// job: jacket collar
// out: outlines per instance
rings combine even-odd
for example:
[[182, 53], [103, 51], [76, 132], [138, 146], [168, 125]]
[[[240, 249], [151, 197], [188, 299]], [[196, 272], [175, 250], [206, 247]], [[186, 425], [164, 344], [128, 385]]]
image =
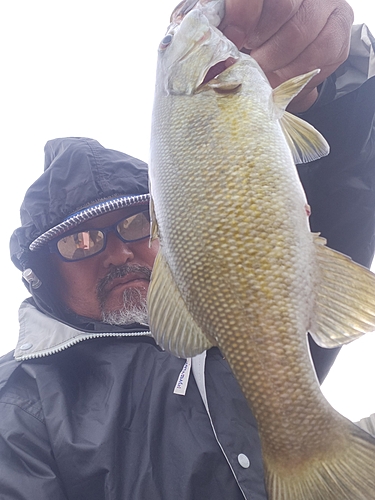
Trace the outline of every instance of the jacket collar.
[[40, 311], [26, 299], [21, 305], [19, 311], [19, 318], [20, 326], [19, 339], [15, 349], [14, 358], [19, 361], [51, 355], [63, 350], [81, 341], [97, 337], [114, 336], [151, 336], [150, 331], [116, 331], [116, 328], [112, 331], [83, 331], [48, 316]]

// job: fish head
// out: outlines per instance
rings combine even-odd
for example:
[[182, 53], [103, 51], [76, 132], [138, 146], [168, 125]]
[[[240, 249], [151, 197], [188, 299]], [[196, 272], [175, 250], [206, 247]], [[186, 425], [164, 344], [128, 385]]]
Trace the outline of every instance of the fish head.
[[212, 25], [202, 11], [194, 9], [187, 13], [179, 24], [171, 24], [159, 47], [158, 57], [157, 82], [157, 91], [166, 95], [170, 94], [179, 95], [193, 95], [203, 82], [210, 69], [219, 63], [231, 60], [232, 63], [241, 57], [237, 47]]

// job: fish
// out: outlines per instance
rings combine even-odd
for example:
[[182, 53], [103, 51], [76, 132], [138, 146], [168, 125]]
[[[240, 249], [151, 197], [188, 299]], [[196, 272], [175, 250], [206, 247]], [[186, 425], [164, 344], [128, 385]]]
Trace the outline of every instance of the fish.
[[[148, 293], [149, 326], [156, 341], [166, 351], [183, 358], [193, 357], [213, 346], [218, 346], [234, 373], [257, 421], [261, 443], [267, 493], [270, 500], [370, 500], [375, 498], [375, 439], [334, 410], [322, 394], [311, 360], [307, 338], [308, 331], [320, 346], [331, 348], [345, 344], [375, 329], [375, 277], [370, 271], [328, 247], [324, 238], [309, 229], [310, 208], [297, 173], [296, 163], [305, 163], [329, 154], [329, 145], [315, 128], [285, 110], [289, 103], [319, 70], [293, 78], [273, 90], [263, 71], [251, 56], [240, 52], [217, 28], [219, 21], [202, 7], [191, 6], [177, 12], [159, 46], [150, 145], [151, 239], [159, 238], [160, 247], [154, 266]], [[215, 0], [218, 9], [224, 2]]]

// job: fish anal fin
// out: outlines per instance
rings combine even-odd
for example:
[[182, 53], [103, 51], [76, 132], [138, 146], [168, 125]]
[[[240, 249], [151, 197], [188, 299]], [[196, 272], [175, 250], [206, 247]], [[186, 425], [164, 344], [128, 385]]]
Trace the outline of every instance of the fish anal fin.
[[[373, 500], [375, 488], [375, 439], [369, 434], [347, 420], [344, 425], [337, 429], [339, 437], [332, 447], [327, 446], [314, 456], [302, 460], [294, 466], [286, 464], [284, 460], [279, 464], [273, 459], [268, 460], [265, 454], [264, 459], [267, 491], [269, 500], [352, 500], [356, 499], [367, 500]], [[327, 443], [332, 442], [332, 436], [327, 436]]]
[[318, 280], [317, 284], [315, 314], [309, 330], [317, 344], [323, 347], [331, 348], [348, 343], [368, 332], [375, 331], [375, 275], [369, 270], [354, 262], [347, 256], [329, 248], [325, 244], [325, 240], [317, 234], [313, 234], [318, 265]]
[[298, 117], [286, 111], [285, 111], [280, 120], [280, 124], [287, 142], [292, 153], [293, 159], [296, 164], [311, 162], [329, 154], [329, 145], [322, 135], [310, 124]]
[[149, 324], [151, 331], [157, 343], [164, 349], [179, 357], [185, 358], [194, 356], [211, 347], [213, 343], [209, 341], [200, 328], [195, 322], [188, 310], [174, 279], [170, 269], [161, 251], [158, 252], [153, 268], [151, 282], [149, 286], [147, 302], [148, 302]]
[[312, 126], [300, 118], [285, 111], [286, 107], [290, 102], [320, 70], [317, 69], [306, 74], [295, 77], [283, 83], [273, 90], [272, 94], [275, 113], [276, 118], [280, 120], [280, 124], [292, 153], [294, 161], [299, 164], [309, 162], [317, 159], [329, 153], [329, 145], [321, 134]]

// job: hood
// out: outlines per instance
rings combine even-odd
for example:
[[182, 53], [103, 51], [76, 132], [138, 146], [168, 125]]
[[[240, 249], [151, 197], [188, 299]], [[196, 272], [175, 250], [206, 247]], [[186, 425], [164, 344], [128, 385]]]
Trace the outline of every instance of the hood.
[[[133, 197], [129, 204], [142, 200], [147, 203], [148, 197], [138, 199], [138, 195], [148, 195], [148, 186], [147, 165], [142, 161], [120, 152], [105, 148], [94, 139], [70, 137], [48, 141], [45, 147], [45, 158], [44, 173], [28, 188], [20, 210], [21, 226], [14, 231], [10, 241], [10, 252], [13, 263], [22, 271], [29, 267], [30, 245], [42, 235], [65, 221], [72, 221], [70, 216], [86, 208], [95, 207], [108, 200], [116, 200], [117, 203], [94, 210], [84, 219], [75, 218], [76, 224], [110, 210], [122, 208], [121, 199]], [[50, 232], [44, 243], [65, 231], [60, 228], [58, 232]], [[70, 229], [73, 225], [68, 223], [66, 230]], [[37, 249], [42, 245], [34, 245]]]
[[[49, 269], [49, 260], [45, 258], [46, 243], [84, 221], [114, 210], [137, 204], [149, 204], [148, 185], [148, 167], [144, 162], [118, 151], [105, 148], [95, 140], [87, 138], [69, 137], [48, 141], [45, 147], [45, 159], [44, 172], [28, 189], [20, 210], [21, 226], [13, 232], [10, 242], [10, 252], [12, 261], [23, 273], [24, 282], [31, 294], [37, 307], [46, 314], [68, 324], [72, 324], [72, 319], [67, 317], [67, 312], [55, 295], [54, 290], [49, 283], [49, 278], [53, 270]], [[82, 330], [102, 330], [104, 326], [98, 326], [81, 319], [73, 322]]]

